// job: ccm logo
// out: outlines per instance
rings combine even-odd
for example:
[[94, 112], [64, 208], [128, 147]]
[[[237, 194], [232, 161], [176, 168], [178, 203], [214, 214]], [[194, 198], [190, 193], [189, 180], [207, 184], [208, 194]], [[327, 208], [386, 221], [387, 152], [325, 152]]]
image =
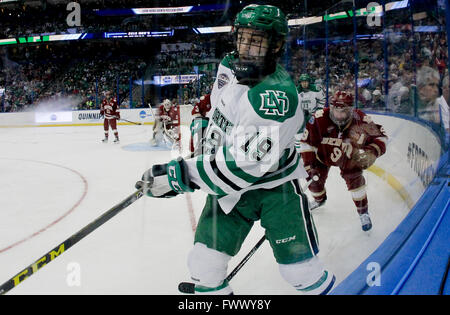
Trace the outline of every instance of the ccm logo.
[[281, 244], [286, 243], [292, 241], [296, 239], [296, 236], [295, 235], [284, 239], [276, 240], [276, 244]]
[[182, 193], [182, 190], [180, 186], [179, 185], [176, 175], [176, 170], [175, 166], [171, 165], [168, 169], [168, 174], [171, 188], [176, 192], [178, 193]]

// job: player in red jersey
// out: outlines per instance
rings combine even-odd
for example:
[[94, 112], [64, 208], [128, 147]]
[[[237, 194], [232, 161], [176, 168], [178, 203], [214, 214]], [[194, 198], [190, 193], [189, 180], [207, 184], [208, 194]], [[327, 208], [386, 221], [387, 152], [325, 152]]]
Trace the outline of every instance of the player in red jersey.
[[105, 99], [101, 102], [100, 113], [104, 118], [104, 130], [105, 138], [101, 141], [105, 143], [108, 142], [109, 127], [111, 127], [115, 137], [114, 143], [119, 143], [119, 137], [117, 129], [117, 120], [120, 119], [120, 110], [115, 97], [112, 97], [112, 93], [108, 90], [105, 94]]
[[346, 183], [358, 212], [363, 230], [368, 231], [373, 227], [368, 211], [368, 203], [365, 186], [365, 181], [362, 171], [372, 165], [376, 159], [385, 153], [387, 137], [382, 127], [372, 122], [371, 118], [358, 109], [353, 108], [353, 95], [342, 91], [337, 91], [331, 100], [330, 107], [316, 112], [308, 123], [302, 136], [300, 152], [310, 179], [317, 175], [319, 179], [312, 182], [309, 188], [314, 199], [316, 207], [324, 204], [327, 198], [325, 184], [330, 167], [335, 166], [340, 168], [340, 173]]
[[203, 137], [203, 133], [208, 125], [209, 120], [206, 116], [210, 109], [211, 109], [210, 94], [206, 94], [200, 98], [199, 102], [196, 103], [191, 113], [192, 115], [192, 121], [190, 127], [191, 135], [190, 144], [190, 148], [191, 156], [195, 156], [201, 154], [201, 140]]
[[157, 115], [153, 129], [153, 138], [151, 139], [151, 143], [154, 147], [159, 144], [163, 141], [164, 137], [170, 141], [174, 147], [179, 147], [180, 143], [180, 131], [179, 127], [180, 123], [179, 111], [178, 107], [173, 105], [169, 99], [165, 99], [161, 105], [159, 106]]

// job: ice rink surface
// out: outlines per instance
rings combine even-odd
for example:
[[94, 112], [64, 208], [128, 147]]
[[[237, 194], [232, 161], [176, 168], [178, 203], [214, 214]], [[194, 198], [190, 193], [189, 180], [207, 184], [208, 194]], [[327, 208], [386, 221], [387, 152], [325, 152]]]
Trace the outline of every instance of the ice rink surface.
[[[136, 182], [152, 164], [168, 162], [173, 156], [169, 150], [149, 150], [148, 142], [151, 137], [152, 126], [118, 125], [121, 144], [112, 144], [114, 138], [110, 130], [110, 142], [102, 144], [103, 126], [67, 127], [5, 128], [0, 133], [0, 285], [8, 280], [57, 245], [84, 227], [132, 193]], [[179, 294], [177, 288], [179, 281], [189, 281], [189, 276], [186, 261], [193, 242], [193, 228], [200, 215], [206, 195], [202, 191], [169, 199], [141, 198], [7, 294], [135, 294], [166, 295]], [[327, 182], [328, 200], [326, 206], [314, 211], [313, 215], [319, 236], [320, 250], [319, 256], [325, 265], [334, 272], [339, 283], [367, 258], [395, 228], [409, 210], [399, 195], [380, 178], [370, 172], [365, 172], [370, 212], [374, 226], [370, 234], [364, 233], [350, 195], [336, 168], [332, 168]], [[262, 295], [289, 295], [298, 293], [281, 278], [269, 245], [266, 241], [231, 282], [235, 294]], [[229, 267], [230, 272], [264, 234], [262, 228], [256, 223], [239, 254], [231, 260]], [[183, 127], [183, 148], [187, 147], [187, 127]]]

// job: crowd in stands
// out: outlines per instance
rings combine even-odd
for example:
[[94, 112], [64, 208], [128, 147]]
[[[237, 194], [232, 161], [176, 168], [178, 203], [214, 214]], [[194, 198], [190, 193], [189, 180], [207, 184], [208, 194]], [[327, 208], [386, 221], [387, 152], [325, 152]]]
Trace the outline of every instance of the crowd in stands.
[[[200, 96], [210, 92], [214, 81], [218, 64], [226, 51], [232, 51], [230, 45], [223, 44], [232, 42], [229, 34], [225, 35], [218, 35], [211, 37], [207, 37], [191, 36], [186, 38], [186, 42], [163, 45], [161, 51], [155, 56], [156, 65], [153, 71], [154, 75], [159, 75], [198, 74], [198, 78], [183, 86], [178, 89], [176, 97], [178, 103], [187, 104], [193, 104]], [[174, 95], [169, 97], [175, 97]]]
[[155, 75], [170, 75], [184, 73], [182, 74], [189, 73], [194, 70], [194, 66], [205, 63], [216, 63], [218, 59], [216, 57], [214, 41], [205, 40], [205, 37], [201, 43], [183, 43], [163, 46], [167, 49], [163, 49], [155, 56], [158, 66], [155, 70]]
[[36, 105], [48, 102], [63, 97], [68, 97], [75, 100], [71, 103], [72, 109], [86, 109], [98, 107], [105, 91], [117, 92], [119, 97], [125, 98], [129, 92], [129, 86], [130, 80], [135, 80], [142, 77], [147, 67], [146, 58], [135, 54], [131, 51], [136, 49], [120, 43], [106, 42], [108, 43], [77, 45], [68, 43], [56, 45], [34, 46], [34, 49], [21, 47], [11, 49], [9, 55], [4, 48], [0, 61], [2, 66], [0, 73], [0, 86], [5, 87], [5, 95], [0, 100], [3, 104], [4, 111], [20, 111], [33, 109]]
[[[58, 34], [81, 33], [95, 33], [125, 31], [142, 31], [161, 30], [155, 25], [162, 25], [166, 28], [210, 26], [217, 25], [230, 25], [231, 21], [228, 14], [226, 14], [222, 11], [215, 11], [200, 15], [200, 19], [192, 19], [192, 15], [186, 15], [178, 14], [175, 19], [173, 15], [168, 14], [158, 15], [121, 15], [101, 14], [99, 10], [106, 9], [114, 10], [116, 8], [137, 8], [141, 7], [148, 8], [149, 4], [144, 1], [119, 1], [106, 4], [101, 1], [90, 1], [80, 3], [82, 14], [80, 17], [80, 25], [68, 25], [67, 18], [71, 10], [67, 10], [67, 3], [65, 2], [34, 6], [28, 5], [16, 5], [11, 8], [0, 6], [0, 21], [2, 21], [2, 26], [0, 29], [0, 39], [23, 36], [49, 35]], [[159, 5], [162, 7], [169, 7], [169, 3], [164, 2]]]
[[[229, 34], [201, 35], [192, 34], [182, 39], [159, 40], [156, 44], [148, 43], [145, 49], [136, 49], [135, 44], [124, 41], [113, 41], [28, 46], [19, 46], [0, 50], [3, 66], [0, 72], [0, 87], [5, 86], [6, 92], [1, 101], [5, 111], [29, 110], [35, 104], [55, 97], [68, 96], [80, 99], [76, 106], [79, 110], [95, 108], [104, 91], [115, 91], [123, 105], [127, 106], [135, 80], [150, 79], [156, 75], [200, 74], [197, 80], [164, 92], [160, 96], [176, 99], [179, 104], [191, 103], [203, 94], [210, 92], [217, 67], [224, 53], [232, 50], [232, 39]], [[356, 47], [352, 41], [353, 35], [344, 31], [352, 30], [351, 21], [346, 30], [340, 30], [340, 39], [332, 31], [326, 55], [323, 41], [313, 41], [323, 33], [323, 23], [320, 30], [301, 27], [293, 30], [293, 38], [305, 38], [307, 45], [289, 45], [288, 56], [284, 60], [295, 81], [304, 72], [314, 78], [316, 84], [328, 89], [330, 96], [337, 89], [355, 90], [356, 72], [357, 76], [357, 95], [359, 108], [385, 110], [408, 115], [418, 114], [434, 121], [425, 108], [432, 102], [423, 97], [423, 88], [435, 79], [438, 89], [433, 100], [439, 95], [446, 75], [448, 56], [446, 36], [444, 32], [413, 32], [409, 23], [409, 15], [399, 13], [397, 22], [394, 18], [385, 30], [386, 41], [381, 36], [357, 40]], [[415, 21], [416, 26], [444, 23], [433, 16]], [[133, 107], [139, 106], [139, 102], [133, 98]], [[90, 5], [94, 7], [101, 3], [93, 1]], [[120, 4], [109, 0], [108, 5]], [[27, 28], [26, 24], [16, 26]], [[148, 46], [153, 46], [152, 50], [148, 51]], [[168, 17], [160, 17], [161, 21]], [[174, 5], [180, 2], [172, 1]]]
[[[436, 103], [436, 99], [441, 95], [447, 81], [443, 80], [448, 76], [448, 52], [446, 32], [412, 32], [408, 16], [405, 22], [404, 16], [400, 21], [392, 21], [391, 25], [385, 29], [386, 42], [383, 37], [369, 37], [365, 39], [359, 39], [355, 47], [352, 33], [345, 34], [339, 38], [332, 37], [328, 45], [328, 55], [327, 57], [324, 41], [314, 41], [315, 35], [312, 31], [308, 34], [306, 46], [300, 45], [292, 50], [292, 54], [289, 59], [289, 68], [293, 77], [297, 78], [303, 73], [307, 73], [315, 79], [317, 84], [328, 90], [328, 98], [338, 89], [348, 90], [354, 94], [357, 90], [358, 107], [365, 109], [383, 110], [408, 115], [416, 115], [429, 121], [436, 123], [440, 122], [437, 114], [440, 110]], [[433, 18], [415, 21], [416, 28], [422, 25], [435, 25], [444, 22]], [[431, 90], [432, 97], [425, 97], [426, 89]], [[306, 32], [300, 29], [297, 34], [301, 38]], [[355, 89], [356, 77], [357, 72], [357, 89]]]
[[[0, 20], [2, 24], [0, 31], [0, 39], [22, 36], [33, 36], [47, 34], [60, 34], [90, 32], [94, 33], [124, 31], [155, 30], [155, 25], [162, 25], [166, 28], [194, 27], [222, 25], [231, 25], [235, 15], [245, 4], [263, 2], [267, 4], [272, 2], [288, 12], [294, 12], [288, 15], [292, 17], [304, 16], [305, 6], [303, 2], [291, 0], [281, 2], [277, 1], [241, 1], [237, 2], [223, 1], [176, 0], [156, 2], [152, 2], [141, 0], [128, 0], [124, 1], [114, 0], [97, 0], [79, 1], [82, 12], [81, 25], [69, 26], [66, 20], [68, 15], [71, 11], [66, 9], [69, 2], [56, 2], [43, 0], [41, 1], [28, 1], [13, 3], [7, 3], [0, 6]], [[221, 4], [227, 9], [197, 13], [198, 18], [192, 18], [192, 13], [172, 15], [168, 14], [156, 15], [122, 15], [100, 14], [99, 11], [106, 9], [112, 10], [116, 9], [133, 8], [167, 7], [194, 6]]]
[[60, 70], [59, 64], [64, 57], [62, 52], [57, 52], [53, 49], [36, 49], [33, 51], [26, 49], [12, 49], [17, 56], [17, 61], [7, 58], [6, 49], [0, 50], [0, 85], [6, 90], [0, 101], [2, 102], [4, 111], [18, 111], [30, 109], [34, 106], [36, 100], [47, 87], [53, 85]]
[[90, 54], [89, 58], [77, 59], [60, 77], [57, 83], [42, 96], [44, 98], [50, 97], [59, 91], [65, 95], [70, 95], [78, 97], [81, 101], [77, 109], [92, 109], [97, 108], [106, 91], [112, 91], [114, 95], [118, 96], [119, 100], [128, 96], [129, 91], [129, 82], [142, 78], [147, 66], [146, 62], [142, 57], [132, 58], [123, 54], [124, 52], [117, 53], [118, 47], [109, 47], [108, 52], [102, 51], [96, 51], [95, 54]]

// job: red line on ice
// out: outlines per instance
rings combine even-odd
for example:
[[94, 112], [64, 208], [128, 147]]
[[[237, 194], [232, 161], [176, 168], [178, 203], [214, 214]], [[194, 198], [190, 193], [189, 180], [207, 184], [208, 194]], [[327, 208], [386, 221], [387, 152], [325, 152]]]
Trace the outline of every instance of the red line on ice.
[[79, 176], [82, 180], [84, 185], [84, 190], [82, 195], [78, 201], [65, 213], [60, 217], [43, 228], [36, 232], [23, 239], [12, 244], [4, 248], [0, 249], [0, 254], [15, 247], [37, 236], [56, 224], [66, 217], [71, 213], [79, 206], [86, 195], [88, 190], [88, 184], [86, 179], [77, 171], [64, 166], [59, 165], [47, 162], [38, 161], [21, 159], [14, 159], [17, 160], [40, 163], [58, 167], [63, 168], [72, 172]]
[[191, 225], [192, 231], [195, 233], [197, 225], [196, 219], [195, 217], [194, 210], [190, 193], [187, 193], [185, 194], [187, 203], [188, 209]]

